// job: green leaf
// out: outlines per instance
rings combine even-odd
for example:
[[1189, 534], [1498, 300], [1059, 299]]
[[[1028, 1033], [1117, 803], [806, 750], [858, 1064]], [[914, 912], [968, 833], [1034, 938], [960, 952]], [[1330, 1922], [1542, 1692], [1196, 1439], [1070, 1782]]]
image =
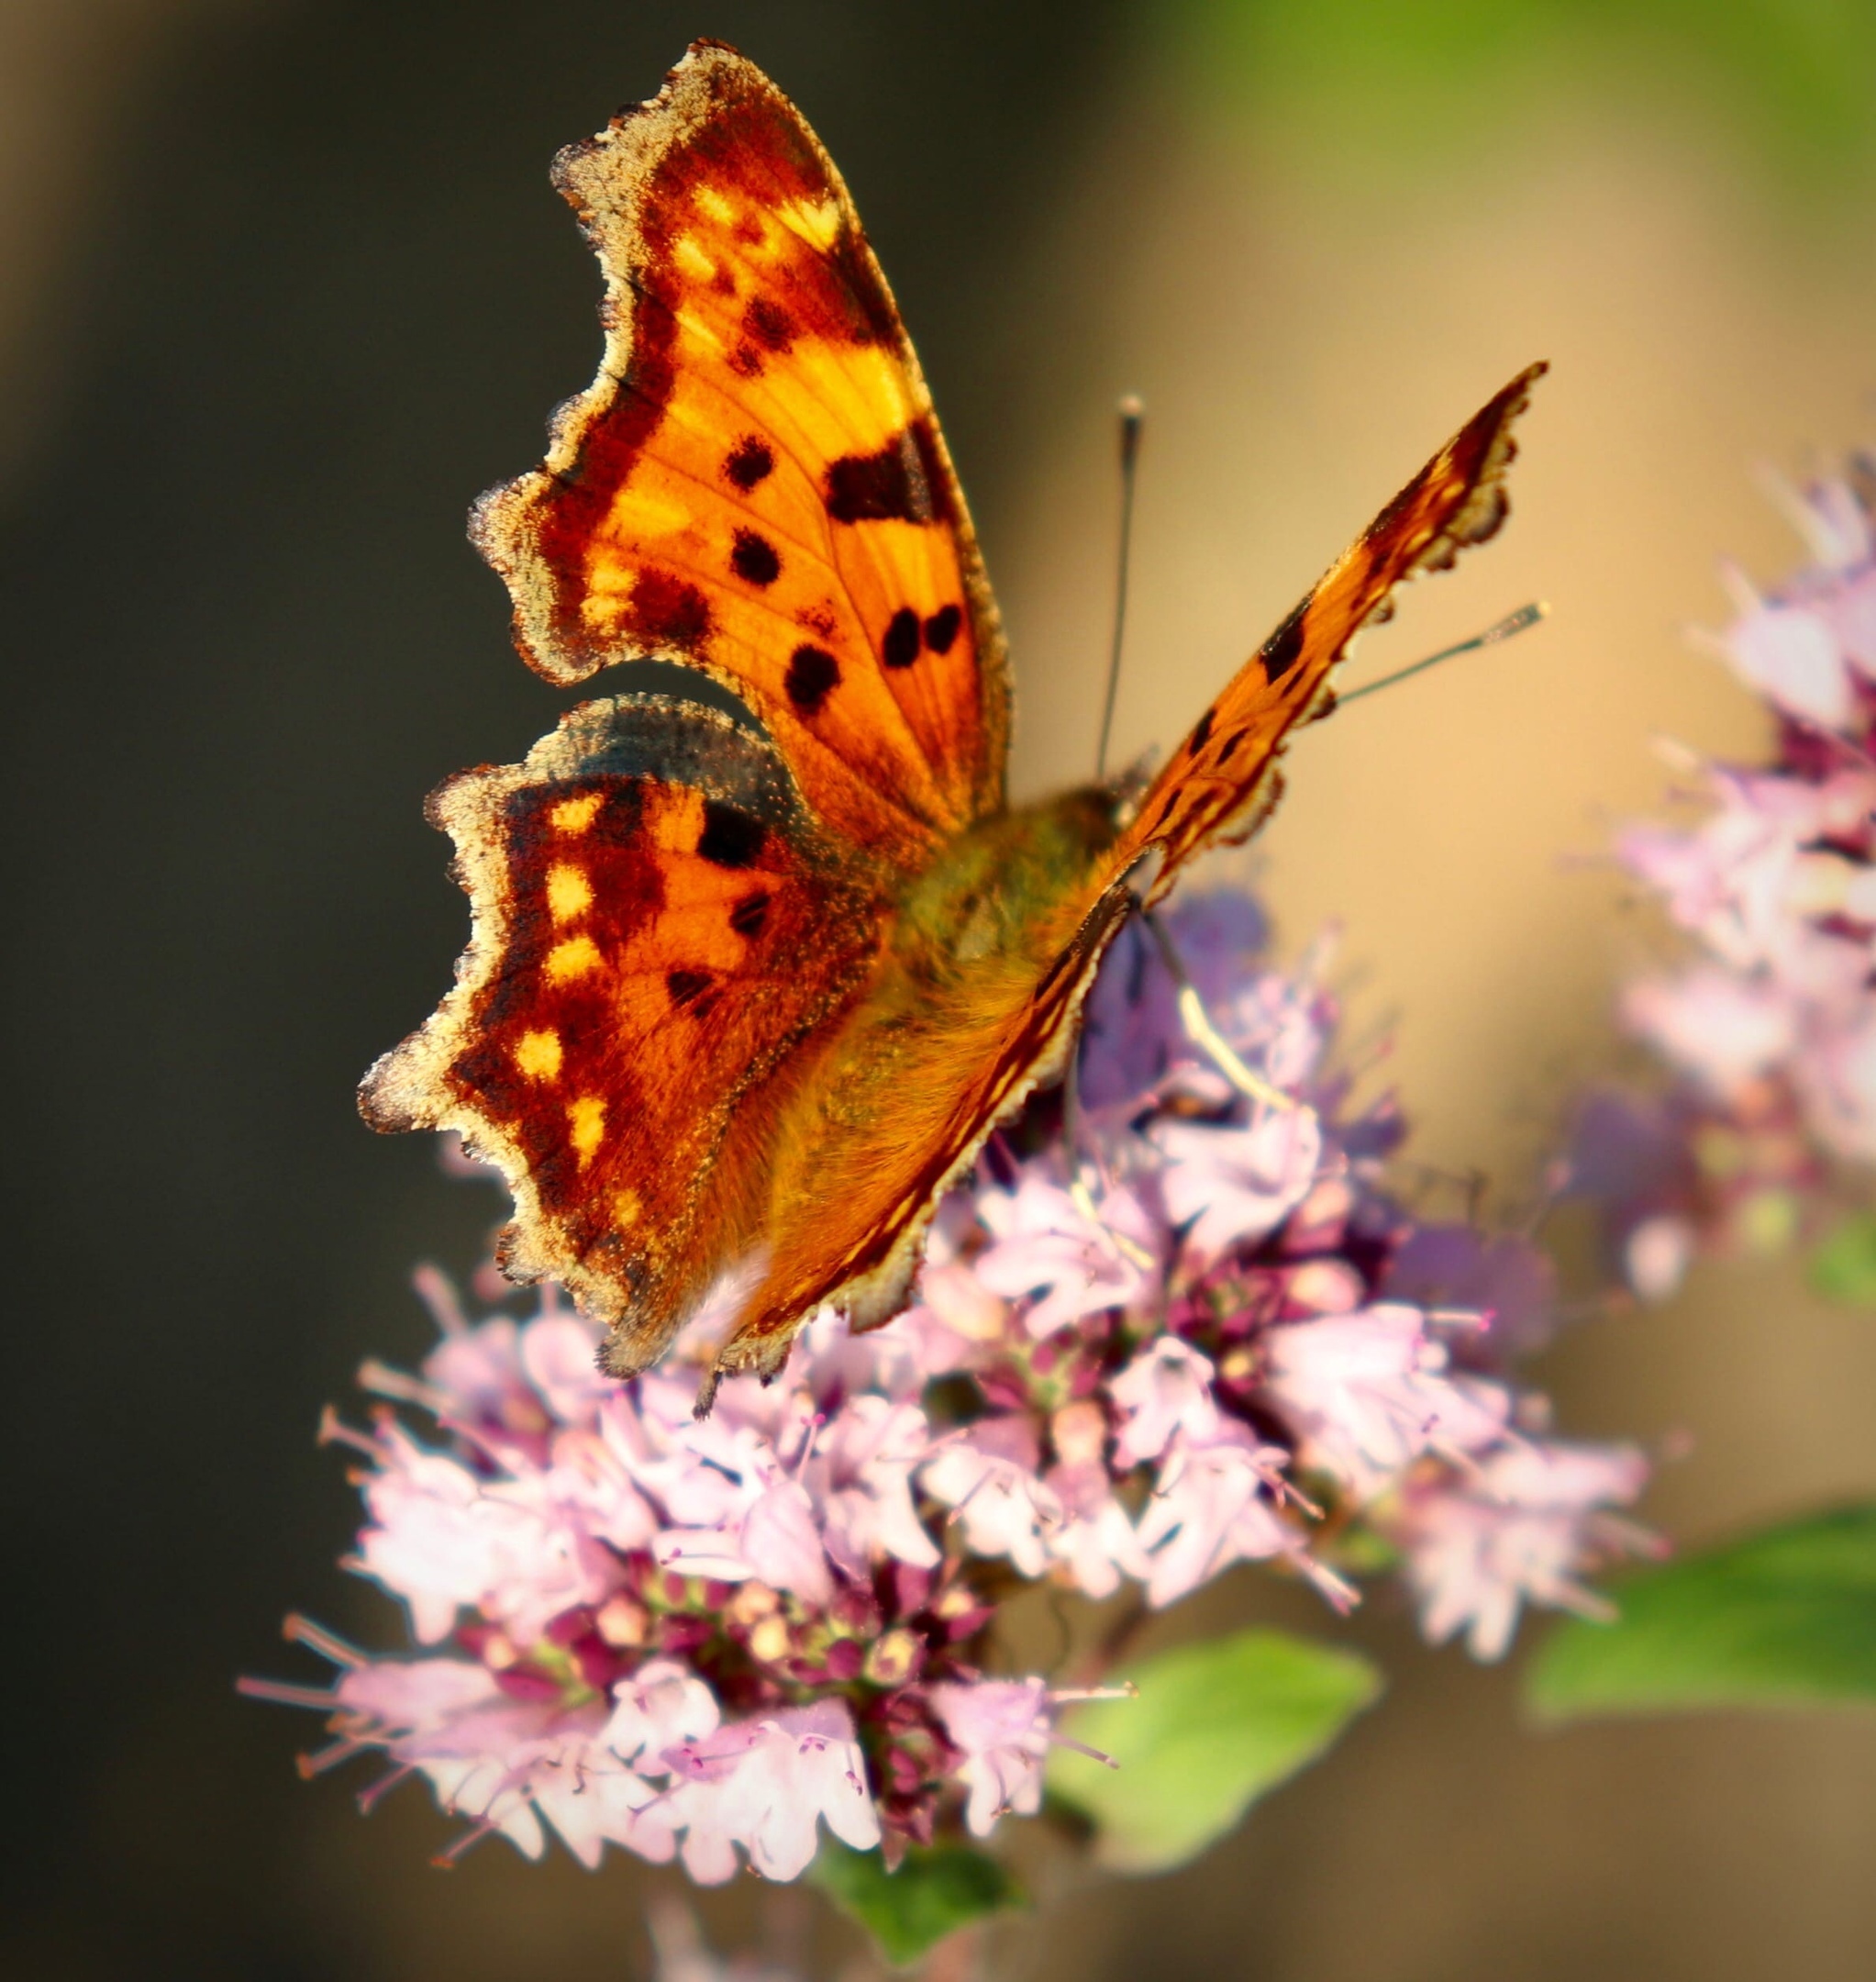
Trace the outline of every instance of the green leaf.
[[824, 1841], [810, 1876], [840, 1907], [867, 1929], [894, 1966], [908, 1966], [948, 1934], [987, 1914], [1022, 1903], [1022, 1890], [1001, 1863], [962, 1845], [912, 1846], [896, 1870], [888, 1874], [880, 1851], [854, 1852], [830, 1838]]
[[1602, 1715], [1739, 1707], [1758, 1709], [1876, 1701], [1876, 1503], [1847, 1508], [1775, 1527], [1633, 1577], [1616, 1589], [1620, 1618], [1609, 1625], [1572, 1620], [1554, 1631], [1532, 1665], [1526, 1681], [1529, 1701], [1539, 1715], [1553, 1721]]
[[1819, 1245], [1810, 1263], [1810, 1277], [1815, 1289], [1832, 1299], [1860, 1305], [1876, 1305], [1876, 1213], [1859, 1213], [1846, 1219]]
[[1137, 1698], [1090, 1703], [1064, 1722], [1063, 1731], [1116, 1758], [1115, 1770], [1070, 1750], [1052, 1750], [1047, 1770], [1049, 1791], [1096, 1824], [1096, 1856], [1113, 1869], [1139, 1873], [1165, 1871], [1190, 1860], [1232, 1829], [1255, 1799], [1325, 1752], [1349, 1719], [1379, 1697], [1381, 1675], [1360, 1656], [1269, 1629], [1254, 1629], [1169, 1651], [1118, 1676], [1138, 1687]]

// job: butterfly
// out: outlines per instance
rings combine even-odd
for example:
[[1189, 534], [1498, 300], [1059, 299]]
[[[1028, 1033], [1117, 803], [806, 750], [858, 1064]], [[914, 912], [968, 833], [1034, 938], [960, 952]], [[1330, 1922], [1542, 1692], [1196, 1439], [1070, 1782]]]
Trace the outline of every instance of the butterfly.
[[1331, 706], [1330, 672], [1401, 582], [1492, 536], [1504, 518], [1512, 428], [1541, 364], [1513, 379], [1404, 489], [1254, 654], [1160, 771], [1011, 809], [1004, 795], [1012, 689], [1004, 638], [961, 493], [912, 347], [838, 173], [798, 111], [755, 65], [724, 44], [698, 41], [652, 99], [558, 156], [554, 174], [603, 264], [605, 352], [595, 383], [556, 413], [543, 465], [481, 498], [471, 536], [510, 590], [518, 651], [549, 682], [576, 685], [612, 663], [657, 658], [699, 671], [734, 696], [738, 714], [661, 694], [627, 694], [577, 706], [516, 764], [467, 770], [432, 795], [427, 816], [452, 837], [473, 930], [453, 988], [426, 1024], [370, 1070], [361, 1107], [376, 1128], [453, 1130], [508, 1182], [515, 1207], [497, 1255], [512, 1279], [558, 1278], [609, 1331], [602, 1366], [622, 1378], [646, 1369], [700, 1312], [724, 1327], [700, 1410], [726, 1372], [779, 1372], [795, 1331], [826, 1303], [868, 1329], [903, 1307], [937, 1202], [1036, 1087], [1060, 1075], [1101, 955], [1129, 916], [1151, 908], [1203, 850], [1249, 835], [1277, 799], [1276, 762], [1292, 729]]

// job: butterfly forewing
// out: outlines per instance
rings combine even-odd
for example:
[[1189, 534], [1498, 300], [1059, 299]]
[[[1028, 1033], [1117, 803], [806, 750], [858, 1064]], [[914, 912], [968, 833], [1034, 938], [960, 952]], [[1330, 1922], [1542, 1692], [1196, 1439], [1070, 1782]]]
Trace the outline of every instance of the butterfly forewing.
[[702, 667], [744, 698], [784, 752], [808, 808], [860, 854], [897, 869], [918, 864], [943, 838], [1000, 805], [1007, 715], [1006, 663], [970, 525], [917, 364], [840, 178], [797, 112], [755, 67], [727, 49], [700, 44], [654, 100], [560, 157], [555, 175], [598, 251], [606, 280], [606, 354], [598, 380], [561, 415], [543, 468], [490, 494], [478, 509], [477, 541], [511, 586], [522, 651], [550, 680], [575, 682], [611, 662], [660, 656]]
[[[799, 1191], [778, 1192], [768, 1218], [772, 1264], [721, 1356], [722, 1366], [774, 1369], [793, 1328], [823, 1299], [836, 1301], [862, 1323], [888, 1316], [903, 1295], [935, 1197], [1063, 1055], [1102, 952], [1132, 909], [1160, 898], [1183, 866], [1210, 845], [1249, 832], [1275, 798], [1274, 767], [1289, 731], [1328, 700], [1327, 678], [1359, 630], [1384, 613], [1394, 587], [1421, 571], [1449, 567], [1460, 550], [1493, 535], [1506, 512], [1502, 480], [1515, 451], [1509, 432], [1543, 366], [1533, 366], [1488, 403], [1389, 505], [1230, 684], [1145, 795], [1132, 819], [1101, 858], [1063, 875], [1061, 895], [1041, 913], [1024, 947], [1027, 974], [994, 968], [972, 974], [955, 1012], [933, 1011], [895, 1039], [894, 1080], [871, 1083], [882, 1099], [847, 1110], [860, 1128], [826, 1120], [813, 1140], [813, 1173], [843, 1208], [838, 1217], [808, 1219], [794, 1208]], [[845, 1071], [864, 1094], [867, 1006], [849, 1020]]]
[[1249, 833], [1275, 799], [1274, 763], [1291, 729], [1325, 706], [1329, 677], [1360, 629], [1387, 613], [1393, 588], [1421, 572], [1449, 568], [1460, 550], [1493, 536], [1506, 512], [1503, 476], [1515, 451], [1510, 433], [1545, 365], [1530, 366], [1482, 407], [1382, 511], [1227, 685], [1151, 784], [1115, 851], [1116, 873], [1152, 847], [1162, 858], [1149, 900], [1163, 896], [1187, 862], [1207, 846]]

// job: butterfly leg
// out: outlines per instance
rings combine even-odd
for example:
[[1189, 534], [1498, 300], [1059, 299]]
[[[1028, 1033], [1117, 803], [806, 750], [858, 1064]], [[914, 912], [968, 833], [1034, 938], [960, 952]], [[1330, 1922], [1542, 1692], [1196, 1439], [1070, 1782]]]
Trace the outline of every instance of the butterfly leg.
[[1197, 989], [1187, 973], [1162, 919], [1149, 910], [1141, 917], [1177, 989], [1177, 1007], [1185, 1033], [1213, 1062], [1239, 1092], [1266, 1105], [1285, 1110], [1297, 1107], [1296, 1101], [1244, 1063], [1211, 1022]]

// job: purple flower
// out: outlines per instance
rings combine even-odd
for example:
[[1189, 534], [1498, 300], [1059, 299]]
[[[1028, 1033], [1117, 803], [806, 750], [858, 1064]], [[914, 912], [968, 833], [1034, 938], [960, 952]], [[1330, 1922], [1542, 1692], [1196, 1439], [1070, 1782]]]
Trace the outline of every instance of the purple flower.
[[1199, 1125], [1173, 1119], [1155, 1126], [1149, 1134], [1163, 1165], [1158, 1181], [1171, 1219], [1184, 1229], [1185, 1244], [1201, 1262], [1213, 1263], [1232, 1247], [1262, 1239], [1304, 1200], [1315, 1179], [1323, 1152], [1321, 1127], [1315, 1110], [1301, 1107], [1288, 1110], [1264, 1109], [1249, 1125]]
[[1049, 1560], [1048, 1531], [1060, 1525], [1064, 1509], [1039, 1475], [1040, 1446], [1038, 1431], [1027, 1415], [1012, 1413], [982, 1420], [945, 1440], [922, 1470], [921, 1484], [938, 1502], [951, 1508], [970, 1550], [982, 1557], [1005, 1556], [1019, 1572], [1031, 1577], [1042, 1576]]
[[1876, 1164], [1876, 567], [1865, 485], [1826, 481], [1783, 498], [1815, 560], [1773, 595], [1761, 598], [1736, 571], [1726, 574], [1739, 616], [1715, 645], [1781, 718], [1777, 761], [1764, 768], [1705, 765], [1683, 752], [1673, 761], [1703, 775], [1712, 809], [1691, 829], [1635, 825], [1617, 837], [1617, 857], [1655, 892], [1698, 953], [1679, 971], [1648, 973], [1623, 993], [1623, 1019], [1660, 1054], [1678, 1080], [1656, 1117], [1680, 1147], [1653, 1164], [1638, 1194], [1612, 1183], [1606, 1160], [1611, 1105], [1581, 1129], [1571, 1188], [1603, 1206], [1607, 1253], [1647, 1298], [1672, 1291], [1694, 1249], [1776, 1248], [1800, 1230], [1829, 1163]]
[[1108, 1385], [1108, 1394], [1119, 1416], [1114, 1463], [1121, 1470], [1159, 1459], [1180, 1431], [1204, 1442], [1216, 1434], [1220, 1418], [1212, 1386], [1215, 1366], [1207, 1357], [1176, 1336], [1160, 1336], [1149, 1344]]
[[1042, 1766], [1052, 1734], [1051, 1702], [1043, 1680], [1014, 1681], [982, 1680], [971, 1684], [948, 1683], [931, 1688], [931, 1705], [949, 1739], [964, 1757], [957, 1772], [968, 1793], [965, 1823], [973, 1836], [987, 1836], [1004, 1814], [1032, 1814], [1041, 1807]]
[[978, 1194], [974, 1208], [992, 1239], [972, 1263], [975, 1278], [991, 1292], [1013, 1299], [1028, 1298], [1024, 1326], [1039, 1340], [1087, 1315], [1135, 1304], [1156, 1286], [1157, 1249], [1163, 1237], [1137, 1198], [1123, 1187], [1105, 1192], [1096, 1218], [1088, 1216], [1067, 1189], [1032, 1164], [1025, 1169], [1013, 1193], [990, 1188]]
[[1296, 1437], [1296, 1457], [1304, 1467], [1329, 1475], [1357, 1505], [1382, 1492], [1424, 1453], [1457, 1458], [1489, 1448], [1503, 1437], [1510, 1416], [1511, 1396], [1504, 1386], [1449, 1373], [1448, 1347], [1429, 1333], [1426, 1318], [1419, 1308], [1390, 1301], [1359, 1312], [1271, 1328], [1259, 1340], [1264, 1364], [1260, 1394]]
[[1160, 1609], [1201, 1586], [1237, 1562], [1282, 1558], [1309, 1576], [1339, 1605], [1353, 1599], [1346, 1585], [1309, 1559], [1303, 1537], [1282, 1512], [1287, 1453], [1282, 1447], [1260, 1443], [1249, 1428], [1235, 1420], [1221, 1420], [1204, 1442], [1175, 1435], [1138, 1530], [1139, 1544], [1149, 1564], [1146, 1593], [1150, 1606]]
[[1598, 1617], [1613, 1613], [1580, 1579], [1584, 1570], [1610, 1553], [1650, 1553], [1654, 1544], [1645, 1532], [1607, 1514], [1607, 1508], [1632, 1503], [1648, 1478], [1648, 1464], [1634, 1447], [1518, 1439], [1469, 1470], [1408, 1491], [1391, 1531], [1405, 1555], [1407, 1580], [1420, 1606], [1423, 1630], [1437, 1643], [1464, 1630], [1472, 1655], [1488, 1661], [1501, 1657], [1509, 1644], [1522, 1603], [1534, 1602]]
[[854, 1849], [870, 1849], [882, 1841], [879, 1821], [867, 1787], [864, 1762], [848, 1709], [838, 1699], [824, 1699], [800, 1709], [786, 1709], [671, 1747], [662, 1757], [683, 1780], [672, 1798], [675, 1813], [686, 1825], [683, 1854], [686, 1870], [700, 1883], [720, 1883], [735, 1875], [739, 1846], [754, 1870], [771, 1879], [793, 1880], [811, 1863], [818, 1845], [817, 1824], [824, 1818], [830, 1832]]

